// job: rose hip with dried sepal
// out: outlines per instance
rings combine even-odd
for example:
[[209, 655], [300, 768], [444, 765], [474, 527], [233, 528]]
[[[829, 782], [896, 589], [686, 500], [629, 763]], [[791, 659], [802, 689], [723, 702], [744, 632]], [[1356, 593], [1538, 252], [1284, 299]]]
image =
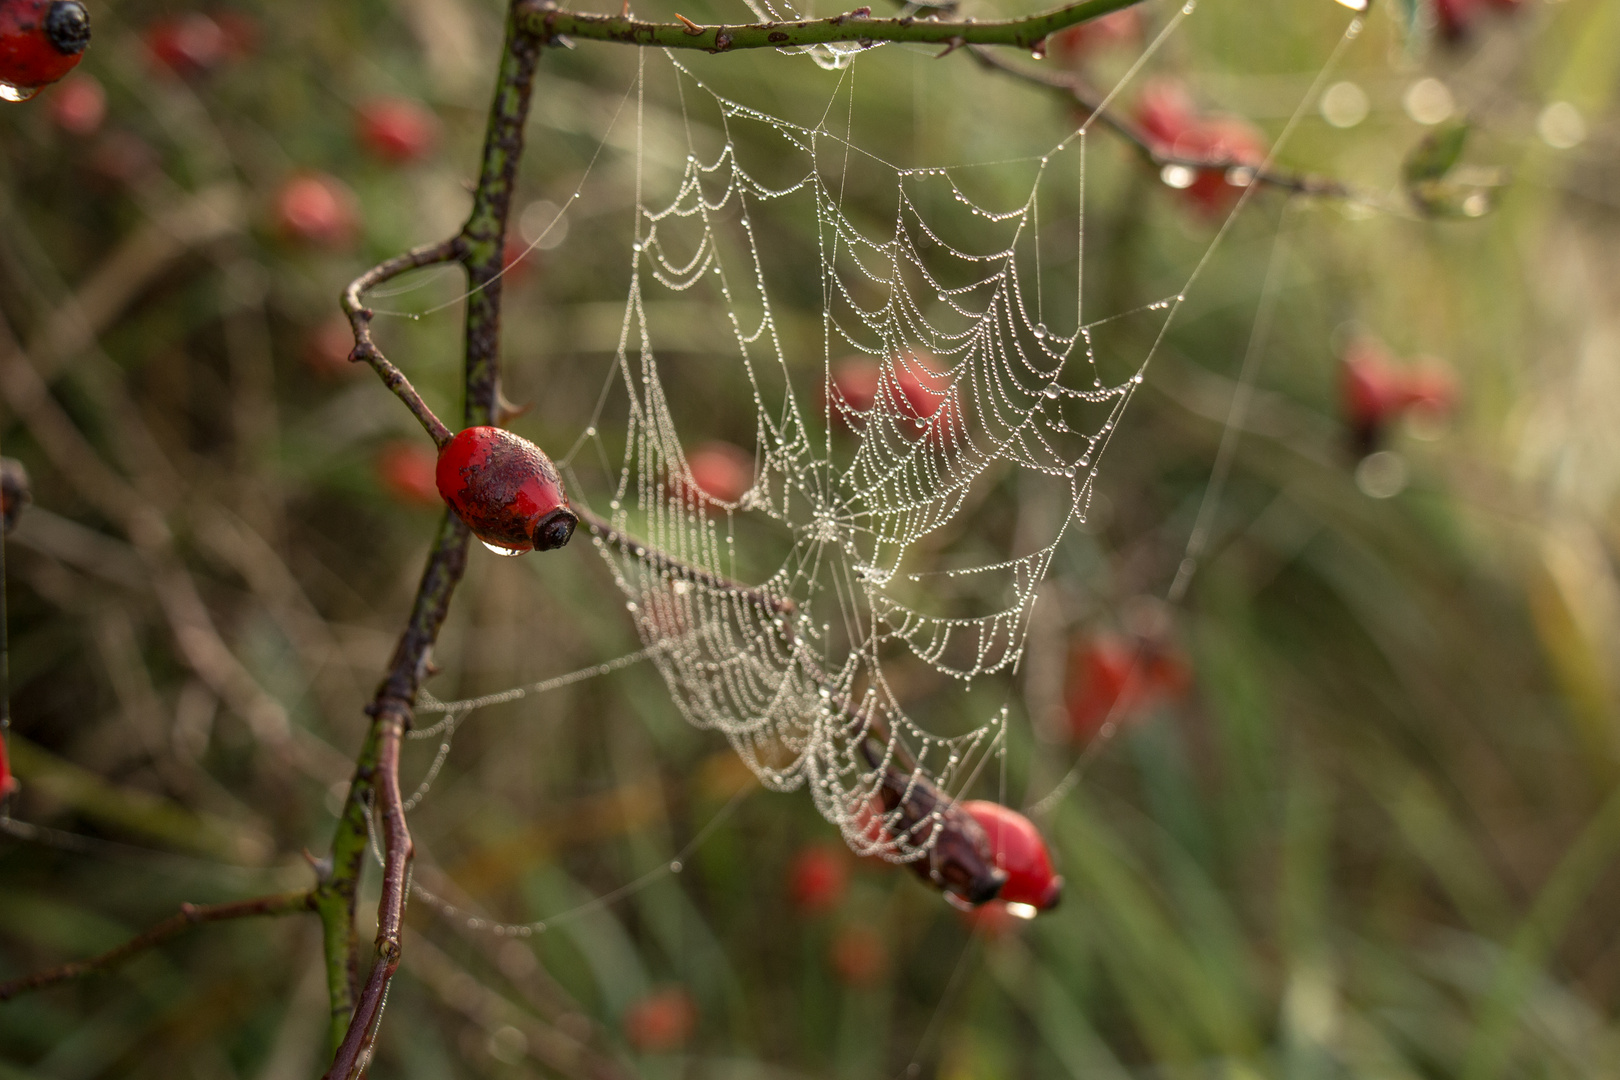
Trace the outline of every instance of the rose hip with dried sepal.
[[25, 101], [41, 88], [62, 78], [78, 64], [90, 38], [89, 14], [78, 0], [0, 0], [0, 100]]
[[1029, 819], [1016, 811], [996, 803], [973, 799], [960, 805], [974, 819], [989, 837], [994, 865], [1007, 875], [996, 898], [1006, 903], [1010, 913], [1027, 918], [1056, 906], [1061, 898], [1064, 879], [1054, 873], [1046, 842]]
[[570, 509], [558, 472], [546, 454], [533, 443], [500, 427], [476, 426], [457, 433], [440, 451], [436, 469], [437, 487], [442, 497], [485, 545], [501, 554], [518, 554], [530, 550], [551, 550], [567, 544], [579, 519]]

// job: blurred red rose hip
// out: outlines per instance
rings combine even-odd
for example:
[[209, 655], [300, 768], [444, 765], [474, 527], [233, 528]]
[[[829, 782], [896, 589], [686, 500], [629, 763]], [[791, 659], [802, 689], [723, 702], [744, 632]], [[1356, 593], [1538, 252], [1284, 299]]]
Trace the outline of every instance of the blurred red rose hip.
[[676, 986], [654, 992], [631, 1005], [623, 1016], [623, 1028], [626, 1040], [640, 1053], [664, 1053], [680, 1049], [687, 1044], [695, 1030], [697, 1019], [696, 1005], [687, 989]]
[[831, 942], [831, 963], [835, 974], [843, 984], [856, 988], [870, 987], [880, 982], [889, 969], [889, 959], [886, 941], [876, 930], [863, 924], [849, 924], [839, 929]]
[[359, 141], [371, 154], [389, 163], [404, 164], [423, 160], [431, 155], [437, 144], [439, 132], [438, 118], [421, 103], [407, 98], [387, 97], [368, 100], [360, 105], [356, 114], [356, 128]]
[[719, 440], [714, 440], [699, 445], [688, 455], [687, 464], [694, 486], [706, 497], [722, 503], [736, 503], [754, 486], [754, 456], [734, 444]]
[[223, 27], [213, 18], [201, 12], [191, 12], [157, 20], [147, 26], [144, 37], [148, 52], [161, 66], [178, 75], [195, 75], [212, 70], [232, 56], [232, 42]]
[[353, 363], [349, 358], [354, 345], [353, 331], [347, 318], [342, 315], [335, 315], [313, 328], [307, 333], [301, 353], [305, 365], [312, 374], [324, 379], [343, 378], [361, 371], [366, 365]]
[[431, 450], [417, 440], [400, 439], [389, 442], [380, 449], [376, 458], [376, 475], [384, 490], [397, 501], [403, 504], [417, 506], [437, 506], [440, 501], [434, 479], [435, 458]]
[[360, 221], [358, 202], [348, 187], [335, 177], [322, 173], [305, 173], [289, 179], [276, 194], [273, 203], [275, 225], [282, 235], [296, 242], [328, 249], [340, 249], [350, 246], [358, 236]]
[[846, 892], [849, 878], [849, 861], [846, 852], [823, 845], [814, 845], [802, 849], [794, 858], [788, 870], [788, 891], [794, 905], [803, 913], [812, 915], [826, 912], [836, 907]]
[[81, 73], [63, 82], [46, 100], [47, 113], [56, 126], [72, 135], [85, 136], [93, 134], [101, 127], [106, 115], [106, 95], [101, 83], [89, 74]]

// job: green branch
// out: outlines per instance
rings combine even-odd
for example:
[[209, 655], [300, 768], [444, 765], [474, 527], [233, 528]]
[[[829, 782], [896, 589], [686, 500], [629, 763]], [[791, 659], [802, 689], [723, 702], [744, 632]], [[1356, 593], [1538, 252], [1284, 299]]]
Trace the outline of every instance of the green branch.
[[560, 37], [607, 41], [642, 46], [726, 52], [739, 49], [778, 48], [837, 43], [911, 42], [924, 44], [1013, 46], [1031, 50], [1056, 32], [1133, 5], [1139, 0], [1086, 0], [1020, 19], [989, 21], [944, 21], [918, 16], [873, 20], [867, 7], [826, 19], [701, 27], [688, 22], [650, 23], [629, 18], [564, 11], [537, 0], [523, 0], [516, 15], [520, 28], [549, 42]]

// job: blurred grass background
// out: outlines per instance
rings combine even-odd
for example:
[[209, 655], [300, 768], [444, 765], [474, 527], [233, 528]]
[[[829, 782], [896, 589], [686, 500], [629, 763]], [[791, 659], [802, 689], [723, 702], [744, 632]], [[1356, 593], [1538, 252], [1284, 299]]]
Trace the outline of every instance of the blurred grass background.
[[[1259, 190], [1205, 273], [1109, 452], [1091, 522], [1060, 551], [1018, 679], [961, 693], [919, 664], [896, 674], [918, 710], [976, 723], [1013, 695], [1007, 774], [974, 793], [1024, 805], [1053, 789], [1085, 742], [1097, 649], [1142, 633], [1185, 674], [1138, 703], [1068, 797], [1041, 819], [1070, 884], [1063, 907], [1028, 924], [964, 920], [905, 874], [843, 855], [805, 797], [762, 795], [717, 738], [685, 727], [645, 665], [474, 714], [413, 821], [422, 884], [461, 906], [514, 923], [551, 917], [662, 866], [730, 806], [681, 871], [528, 939], [493, 936], [417, 904], [372, 1076], [1500, 1077], [1611, 1076], [1619, 1066], [1620, 582], [1616, 576], [1620, 369], [1615, 2], [1604, 0], [1477, 6], [1449, 2], [1468, 24], [1456, 42], [1433, 31], [1434, 10], [1378, 6], [1334, 77], [1363, 91], [1366, 117], [1341, 127], [1310, 110], [1281, 161], [1386, 195], [1391, 210], [1369, 215], [1326, 201], [1289, 207], [1274, 326], [1205, 563], [1184, 605], [1161, 609], [1215, 458], [1285, 201]], [[36, 372], [49, 397], [8, 375], [0, 446], [29, 467], [36, 498], [6, 550], [18, 821], [0, 839], [0, 978], [105, 949], [176, 909], [307, 883], [301, 849], [324, 850], [370, 692], [406, 610], [436, 518], [412, 419], [374, 380], [335, 361], [330, 324], [340, 286], [371, 261], [454, 231], [466, 210], [501, 22], [493, 0], [169, 4], [94, 2], [95, 41], [74, 78], [0, 117], [0, 361]], [[116, 972], [0, 1005], [0, 1077], [287, 1078], [318, 1074], [326, 1009], [313, 919], [204, 927]], [[630, 51], [585, 43], [543, 59], [519, 203], [563, 205], [606, 139], [576, 212], [507, 278], [506, 395], [534, 407], [512, 427], [558, 453], [580, 438], [618, 334], [633, 197], [633, 126], [611, 124], [637, 64]], [[599, 560], [581, 543], [548, 557], [475, 558], [436, 655], [441, 699], [499, 690], [623, 656], [639, 646]], [[1075, 121], [1051, 94], [924, 51], [887, 48], [860, 60], [857, 140], [907, 164], [997, 160], [1056, 143]], [[1243, 115], [1274, 137], [1332, 48], [1348, 14], [1335, 4], [1204, 4], [1150, 65], [1212, 110]], [[1215, 226], [1102, 133], [1088, 175], [1088, 304], [1121, 311], [1176, 292]], [[1340, 356], [1357, 336], [1448, 364], [1461, 390], [1448, 424], [1391, 424], [1379, 475], [1348, 450]], [[1468, 167], [1505, 177], [1496, 211], [1476, 220], [1427, 220], [1401, 210], [1400, 163], [1425, 134], [1424, 78], [1475, 124]], [[695, 59], [742, 101], [798, 120], [822, 107], [836, 78], [795, 57]], [[384, 346], [442, 413], [458, 410], [459, 308], [382, 323]], [[707, 376], [701, 337], [665, 362], [706, 405], [691, 437], [748, 439], [748, 390]], [[381, 97], [419, 102], [436, 133], [404, 154], [366, 146], [356, 122]], [[812, 261], [775, 296], [813, 380], [818, 286]], [[1138, 38], [1066, 59], [1106, 86], [1142, 47]], [[289, 220], [288, 183], [319, 176], [317, 228]], [[813, 253], [813, 222], [770, 221], [781, 251]], [[400, 299], [401, 311], [456, 298], [460, 278], [445, 276]], [[1102, 357], [1134, 365], [1148, 342], [1127, 326]], [[433, 741], [407, 747], [406, 790], [432, 761]], [[681, 13], [718, 22], [743, 10], [693, 5]], [[649, 101], [649, 132], [676, 115]]]

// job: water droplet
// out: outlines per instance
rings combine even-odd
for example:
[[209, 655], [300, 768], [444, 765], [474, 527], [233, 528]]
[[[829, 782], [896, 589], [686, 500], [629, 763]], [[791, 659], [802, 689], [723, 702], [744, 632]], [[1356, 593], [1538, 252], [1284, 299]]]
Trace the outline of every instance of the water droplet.
[[1574, 105], [1566, 101], [1557, 101], [1546, 106], [1539, 115], [1536, 124], [1537, 133], [1548, 146], [1557, 149], [1570, 149], [1578, 145], [1586, 139], [1588, 130], [1584, 117]]
[[1412, 84], [1403, 97], [1403, 106], [1410, 118], [1419, 123], [1428, 126], [1439, 124], [1452, 115], [1455, 110], [1455, 101], [1448, 87], [1438, 79], [1426, 76]]
[[1008, 902], [1005, 906], [1006, 913], [1021, 920], [1031, 920], [1038, 914], [1038, 908], [1031, 904], [1020, 902]]
[[1399, 494], [1407, 487], [1409, 473], [1405, 460], [1398, 454], [1392, 451], [1379, 451], [1367, 456], [1356, 467], [1354, 476], [1357, 487], [1366, 495], [1375, 499], [1387, 499]]
[[597, 434], [597, 429], [593, 426], [586, 428], [585, 433], [586, 437], [594, 438]]
[[29, 88], [19, 87], [9, 83], [0, 82], [0, 100], [11, 102], [21, 102], [29, 100], [40, 92], [41, 87]]
[[1194, 170], [1183, 165], [1177, 164], [1170, 164], [1163, 167], [1160, 173], [1161, 180], [1166, 186], [1179, 190], [1188, 188], [1196, 181], [1196, 174]]
[[1084, 455], [1079, 459], [1078, 464], [1083, 467], [1089, 466], [1091, 461], [1089, 454], [1088, 455]]
[[689, 154], [685, 157], [688, 163], [692, 163], [696, 160], [694, 155]]
[[1038, 340], [1044, 340], [1048, 334], [1048, 330], [1044, 323], [1038, 323], [1033, 330], [1034, 337]]
[[1054, 399], [1059, 397], [1062, 392], [1060, 387], [1055, 384], [1046, 387], [1043, 394], [1048, 398]]
[[610, 500], [609, 508], [615, 511], [621, 509], [621, 503], [619, 499]]
[[1141, 384], [1144, 378], [1142, 373], [1139, 372], [1132, 376], [1131, 381], [1135, 384]]
[[627, 611], [633, 613], [637, 611], [638, 607], [636, 603], [632, 601], [627, 601], [625, 606]]
[[1324, 92], [1318, 105], [1322, 117], [1335, 128], [1346, 129], [1356, 126], [1366, 118], [1370, 110], [1370, 101], [1365, 91], [1355, 82], [1346, 80], [1335, 83]]
[[1227, 170], [1225, 177], [1226, 182], [1231, 186], [1243, 188], [1250, 185], [1255, 178], [1256, 170], [1248, 166], [1236, 166]]
[[523, 550], [497, 545], [481, 539], [480, 541], [488, 550], [497, 555], [507, 557], [514, 557], [524, 554]]
[[669, 863], [669, 869], [671, 873], [678, 874], [683, 870], [683, 864], [679, 859], [673, 860]]
[[633, 242], [633, 252], [641, 252], [643, 249], [643, 244], [639, 241]]

